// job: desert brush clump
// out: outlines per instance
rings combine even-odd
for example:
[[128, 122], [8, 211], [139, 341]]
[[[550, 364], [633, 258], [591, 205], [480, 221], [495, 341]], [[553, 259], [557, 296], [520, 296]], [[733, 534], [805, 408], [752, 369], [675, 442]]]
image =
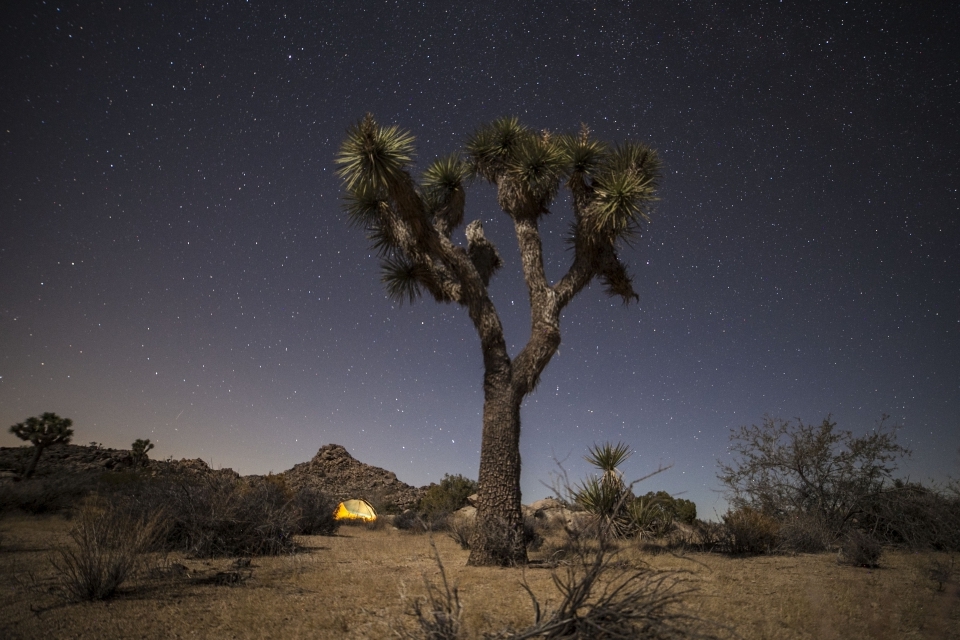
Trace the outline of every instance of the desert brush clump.
[[457, 543], [461, 549], [468, 550], [470, 547], [470, 541], [475, 533], [476, 525], [474, 517], [467, 516], [458, 514], [454, 514], [447, 519], [447, 535]]
[[439, 584], [424, 578], [426, 595], [409, 600], [406, 613], [414, 618], [416, 626], [412, 631], [400, 626], [396, 634], [408, 640], [460, 640], [463, 636], [463, 603], [460, 598], [458, 586], [450, 582], [436, 546], [431, 538], [430, 545], [440, 576]]
[[321, 491], [314, 488], [304, 487], [293, 493], [292, 505], [298, 513], [297, 533], [304, 535], [319, 535], [328, 536], [335, 535], [342, 523], [333, 516], [337, 505], [337, 501]]
[[780, 524], [776, 519], [744, 505], [723, 515], [723, 524], [727, 529], [730, 553], [750, 555], [768, 553], [774, 551], [778, 545]]
[[123, 584], [143, 567], [143, 555], [154, 547], [163, 534], [167, 524], [163, 510], [148, 514], [138, 514], [122, 507], [99, 499], [92, 498], [87, 500], [79, 510], [69, 534], [72, 544], [57, 546], [55, 556], [51, 561], [59, 576], [61, 586], [70, 597], [80, 600], [102, 600], [112, 597]]
[[897, 427], [887, 427], [885, 415], [873, 430], [861, 436], [839, 430], [829, 416], [818, 425], [787, 421], [765, 416], [760, 425], [743, 426], [730, 433], [731, 462], [720, 462], [718, 478], [726, 488], [727, 496], [733, 510], [746, 507], [778, 520], [804, 515], [815, 515], [838, 537], [847, 531], [876, 498], [892, 485], [892, 475], [900, 458], [911, 453], [896, 442]]
[[477, 482], [458, 474], [456, 475], [445, 474], [440, 483], [431, 485], [423, 494], [418, 507], [426, 519], [440, 519], [460, 509], [468, 504], [468, 498], [477, 492], [478, 488]]
[[[547, 605], [524, 579], [523, 586], [530, 599], [533, 622], [526, 626], [509, 626], [499, 631], [485, 630], [484, 638], [517, 640], [532, 638], [718, 638], [722, 628], [691, 614], [686, 601], [695, 591], [687, 573], [680, 571], [656, 571], [644, 562], [622, 556], [619, 550], [624, 533], [625, 505], [633, 497], [630, 485], [624, 482], [618, 467], [631, 453], [626, 444], [607, 444], [591, 446], [587, 460], [603, 472], [603, 476], [572, 486], [564, 470], [555, 481], [554, 494], [567, 497], [561, 502], [582, 506], [591, 516], [563, 523], [560, 541], [551, 535], [550, 543], [540, 551], [546, 556], [544, 564], [551, 567], [552, 582], [558, 593]], [[450, 612], [456, 611], [459, 620], [461, 606], [456, 588], [449, 588], [438, 556], [443, 584], [428, 589], [430, 607], [422, 607], [418, 613], [421, 631], [435, 617], [421, 615], [423, 611], [439, 611], [441, 621], [447, 621]], [[543, 534], [552, 534], [550, 525], [532, 516], [527, 519], [525, 528], [537, 547], [543, 542]], [[463, 635], [425, 635], [418, 637], [453, 639]], [[533, 550], [530, 538], [518, 542]]]
[[955, 481], [943, 487], [927, 486], [920, 483], [896, 479], [891, 485], [869, 499], [862, 514], [858, 514], [859, 527], [869, 531], [881, 542], [916, 549], [928, 548], [943, 551], [960, 551], [960, 488]]
[[857, 567], [874, 568], [878, 567], [883, 553], [883, 548], [880, 542], [870, 534], [858, 529], [852, 529], [846, 533], [838, 553], [837, 562], [841, 564]]
[[96, 489], [99, 483], [96, 478], [68, 475], [53, 475], [44, 477], [34, 477], [30, 482], [0, 483], [0, 514], [11, 511], [17, 511], [37, 515], [55, 513], [67, 513], [78, 506], [84, 497]]
[[678, 571], [657, 571], [645, 566], [622, 561], [602, 543], [597, 550], [589, 551], [580, 548], [570, 560], [554, 571], [553, 579], [561, 600], [549, 609], [543, 606], [534, 592], [528, 588], [535, 621], [527, 628], [505, 631], [495, 637], [513, 640], [533, 638], [643, 638], [653, 639], [717, 638], [720, 628], [690, 612], [685, 603], [695, 590], [686, 573]]
[[132, 498], [139, 508], [148, 513], [164, 506], [170, 526], [165, 538], [167, 548], [183, 551], [197, 557], [206, 557], [276, 555], [291, 552], [296, 548], [294, 536], [301, 533], [334, 533], [338, 525], [328, 520], [325, 514], [329, 506], [329, 519], [332, 521], [333, 503], [321, 495], [309, 492], [299, 499], [276, 477], [252, 477], [243, 479], [227, 474], [216, 473], [196, 478], [181, 478], [174, 481], [151, 483]]
[[779, 529], [777, 533], [779, 549], [786, 552], [805, 553], [817, 553], [829, 550], [835, 541], [835, 536], [833, 530], [822, 518], [819, 514], [813, 513], [806, 514], [799, 513], [791, 516], [783, 517], [779, 522]]

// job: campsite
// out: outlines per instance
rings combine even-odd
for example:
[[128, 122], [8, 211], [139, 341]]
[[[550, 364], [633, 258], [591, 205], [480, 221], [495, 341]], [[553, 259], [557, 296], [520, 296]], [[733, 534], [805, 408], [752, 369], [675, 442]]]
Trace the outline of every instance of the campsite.
[[[335, 536], [304, 536], [296, 553], [273, 557], [257, 557], [240, 568], [236, 558], [198, 560], [176, 554], [157, 556], [151, 569], [111, 601], [70, 603], [58, 595], [56, 576], [49, 562], [56, 544], [65, 542], [71, 522], [59, 516], [21, 516], [3, 521], [0, 571], [3, 575], [0, 625], [5, 638], [383, 638], [395, 637], [399, 629], [412, 629], [411, 603], [426, 594], [425, 581], [437, 584], [441, 575], [434, 554], [434, 546], [451, 583], [458, 585], [467, 637], [480, 639], [482, 632], [529, 625], [533, 618], [530, 598], [522, 585], [528, 584], [547, 608], [558, 600], [546, 544], [527, 568], [465, 567], [467, 554], [448, 535], [400, 531], [386, 524], [342, 526]], [[704, 553], [653, 553], [628, 544], [619, 549], [627, 563], [645, 563], [658, 570], [680, 570], [698, 592], [688, 602], [698, 616], [716, 621], [748, 639], [833, 638], [892, 639], [909, 638], [956, 638], [959, 630], [955, 594], [940, 592], [928, 572], [945, 554], [896, 552], [886, 555], [882, 568], [875, 571], [837, 565], [834, 554], [734, 558]]]
[[[130, 467], [129, 452], [59, 444], [32, 480], [15, 482], [9, 470], [0, 482], [0, 634], [5, 638], [401, 638], [449, 640], [533, 637], [605, 637], [601, 635], [529, 635], [540, 611], [541, 626], [570, 602], [565, 595], [582, 588], [586, 596], [575, 613], [585, 619], [596, 614], [641, 615], [653, 638], [960, 638], [960, 564], [956, 553], [888, 544], [868, 567], [842, 561], [836, 546], [817, 552], [733, 549], [727, 534], [735, 522], [709, 523], [686, 516], [627, 535], [604, 537], [590, 512], [568, 501], [550, 498], [525, 505], [528, 565], [500, 567], [467, 566], [473, 509], [468, 503], [476, 484], [460, 476], [446, 476], [442, 483], [417, 489], [401, 483], [392, 472], [356, 461], [342, 446], [325, 444], [310, 461], [278, 475], [241, 477], [228, 469], [214, 470], [200, 460], [146, 461], [142, 467]], [[0, 449], [0, 465], [12, 470], [27, 449]], [[117, 566], [129, 572], [111, 588], [106, 585]], [[350, 487], [333, 499], [334, 487]], [[654, 496], [662, 507], [671, 497]]]

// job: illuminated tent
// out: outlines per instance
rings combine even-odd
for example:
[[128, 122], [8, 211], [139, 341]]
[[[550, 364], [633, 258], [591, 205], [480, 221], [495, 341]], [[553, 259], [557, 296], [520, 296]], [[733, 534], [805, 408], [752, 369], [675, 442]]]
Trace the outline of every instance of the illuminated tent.
[[355, 499], [351, 500], [346, 500], [340, 503], [334, 514], [335, 520], [361, 520], [371, 522], [376, 520], [377, 516], [373, 507], [367, 501], [360, 499]]

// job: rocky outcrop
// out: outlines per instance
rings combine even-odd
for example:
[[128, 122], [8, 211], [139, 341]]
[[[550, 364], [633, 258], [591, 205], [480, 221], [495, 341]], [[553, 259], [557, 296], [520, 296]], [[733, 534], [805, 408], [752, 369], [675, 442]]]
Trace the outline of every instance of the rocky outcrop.
[[[87, 446], [67, 444], [51, 445], [44, 450], [38, 464], [34, 477], [77, 475], [98, 475], [108, 472], [130, 471], [134, 469], [134, 461], [131, 451], [106, 448], [98, 446]], [[141, 466], [139, 471], [148, 475], [197, 477], [209, 474], [226, 474], [239, 477], [232, 469], [213, 470], [202, 459], [190, 459], [174, 460], [148, 460], [145, 466]], [[34, 449], [31, 445], [18, 447], [0, 447], [0, 475], [8, 477], [19, 477]]]
[[[133, 460], [130, 451], [105, 448], [63, 444], [58, 444], [45, 448], [39, 460], [35, 475], [39, 477], [49, 475], [78, 474], [127, 469], [132, 468]], [[0, 447], [0, 469], [17, 474], [21, 472], [34, 452], [34, 446], [27, 445], [19, 447]]]
[[[425, 489], [404, 484], [393, 472], [360, 462], [351, 456], [342, 445], [329, 444], [322, 447], [312, 459], [278, 475], [283, 477], [289, 487], [295, 490], [306, 487], [318, 490], [336, 499], [363, 498], [381, 510], [400, 511], [416, 506]], [[134, 470], [134, 462], [130, 451], [91, 446], [60, 444], [45, 448], [34, 477], [79, 475], [99, 477], [105, 473]], [[165, 460], [149, 460], [146, 466], [139, 469], [140, 473], [167, 478], [197, 478], [212, 474], [239, 477], [232, 469], [213, 470], [201, 459]], [[14, 479], [19, 476], [33, 452], [33, 446], [0, 448], [0, 478]]]
[[351, 456], [343, 446], [335, 444], [323, 445], [309, 462], [298, 464], [291, 469], [280, 474], [293, 489], [305, 487], [316, 489], [339, 500], [354, 498], [364, 499], [379, 508], [394, 507], [401, 511], [416, 505], [425, 489], [414, 487], [400, 481], [394, 472], [360, 462]]

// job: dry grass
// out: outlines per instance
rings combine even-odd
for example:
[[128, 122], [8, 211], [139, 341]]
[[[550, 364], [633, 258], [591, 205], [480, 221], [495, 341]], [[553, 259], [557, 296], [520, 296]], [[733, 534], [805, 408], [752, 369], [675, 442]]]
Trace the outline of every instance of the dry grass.
[[[248, 566], [238, 567], [233, 559], [201, 560], [175, 555], [154, 559], [155, 571], [123, 586], [116, 598], [108, 602], [71, 602], [65, 599], [50, 561], [66, 540], [72, 523], [56, 517], [16, 516], [1, 521], [0, 564], [0, 636], [7, 638], [130, 638], [210, 637], [225, 638], [383, 638], [395, 636], [400, 627], [413, 630], [410, 603], [426, 594], [424, 579], [440, 585], [440, 574], [428, 537], [385, 528], [344, 527], [337, 537], [302, 537], [303, 551], [291, 555], [253, 559]], [[655, 569], [688, 571], [700, 591], [688, 600], [694, 614], [730, 626], [744, 639], [839, 638], [960, 638], [960, 587], [953, 573], [943, 585], [931, 578], [931, 567], [950, 563], [947, 554], [886, 552], [878, 570], [837, 565], [835, 554], [735, 558], [699, 553], [679, 556], [638, 552], [628, 543], [621, 543], [622, 559], [629, 563], [646, 562]], [[527, 627], [534, 619], [524, 582], [534, 591], [545, 610], [560, 601], [548, 565], [535, 565], [522, 569], [466, 567], [467, 552], [444, 534], [433, 538], [451, 585], [456, 584], [463, 607], [463, 626], [467, 637], [480, 638], [484, 632]], [[556, 545], [547, 544], [533, 559], [556, 551]]]

